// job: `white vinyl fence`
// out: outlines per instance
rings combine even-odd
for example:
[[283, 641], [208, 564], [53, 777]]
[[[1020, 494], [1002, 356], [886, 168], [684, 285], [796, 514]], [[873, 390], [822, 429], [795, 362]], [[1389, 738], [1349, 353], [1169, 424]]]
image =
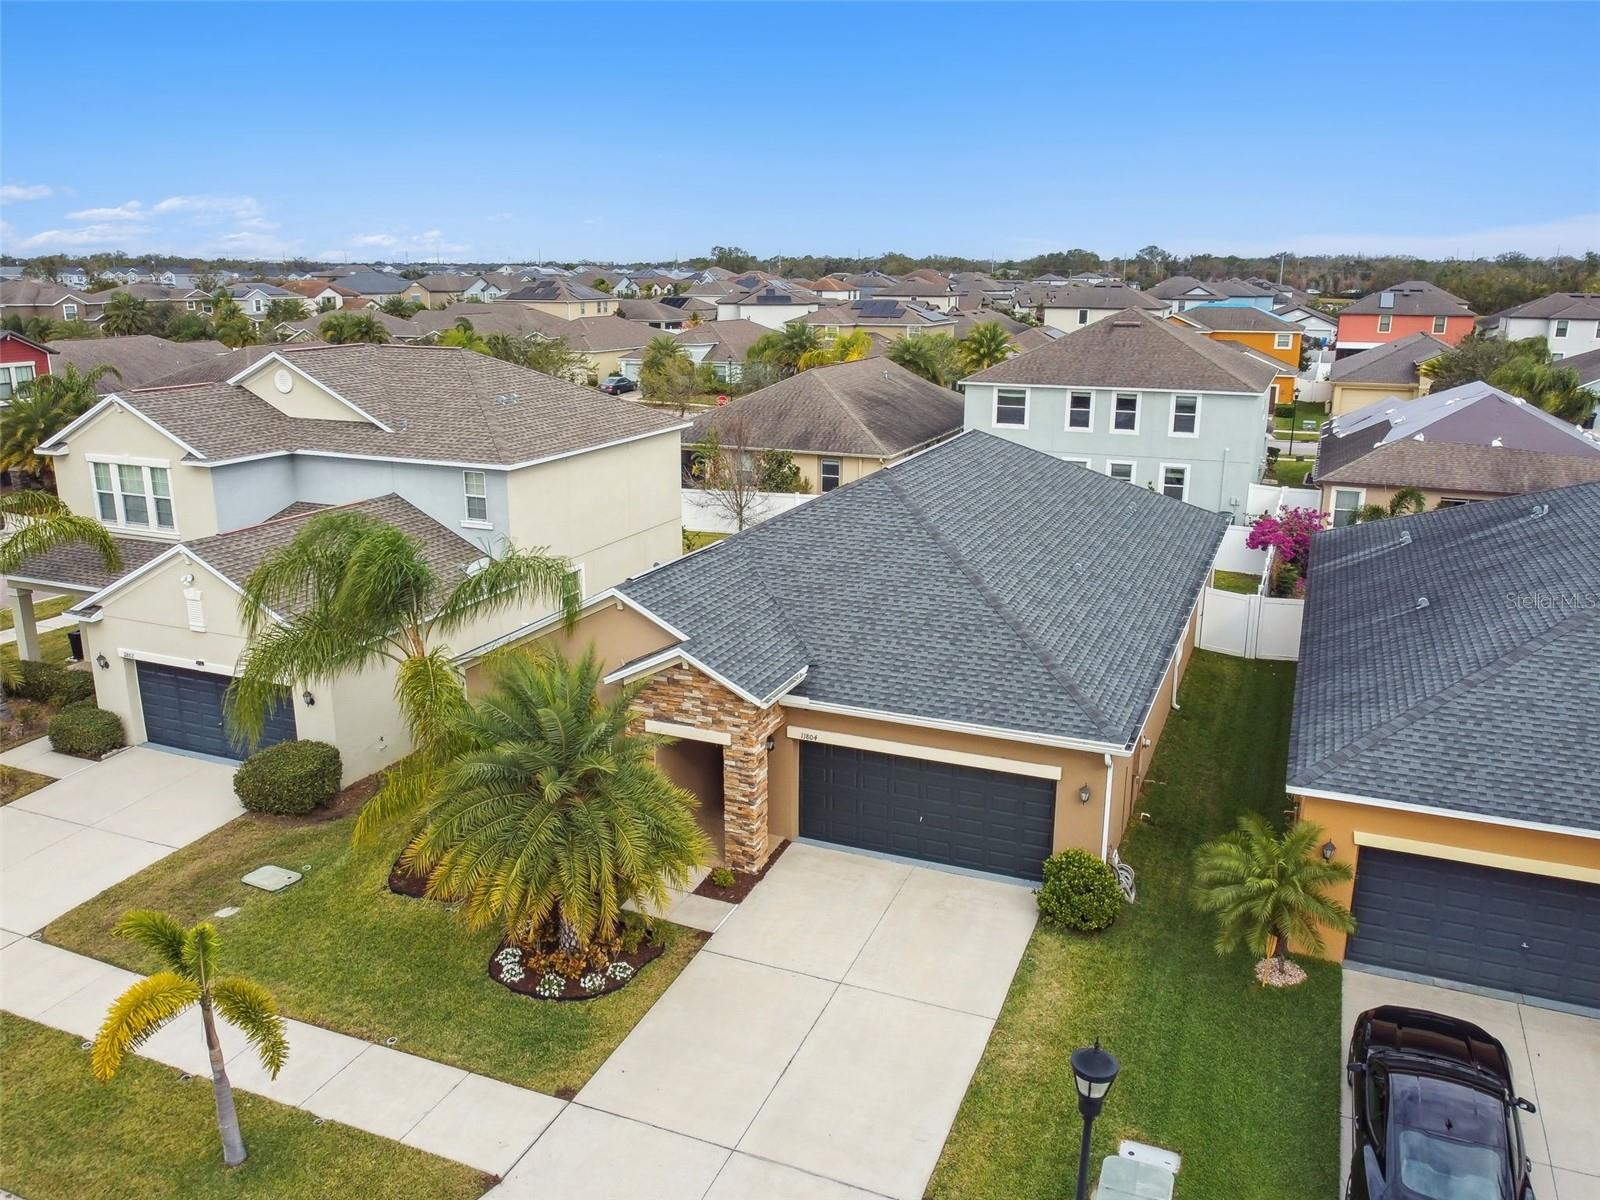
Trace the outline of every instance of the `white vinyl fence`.
[[[1245, 545], [1250, 531], [1246, 525], [1227, 528], [1212, 569], [1260, 576], [1258, 586], [1252, 595], [1206, 586], [1203, 594], [1198, 644], [1205, 649], [1240, 657], [1297, 661], [1304, 600], [1267, 596], [1274, 555], [1267, 550], [1251, 550]], [[1320, 496], [1315, 491], [1251, 484], [1246, 511], [1250, 517], [1291, 507], [1315, 507]]]
[[[737, 520], [717, 495], [702, 489], [685, 488], [681, 490], [683, 528], [690, 532], [731, 534], [738, 531]], [[750, 497], [745, 513], [745, 527], [753, 526], [816, 498], [813, 494], [773, 493], [759, 492]]]

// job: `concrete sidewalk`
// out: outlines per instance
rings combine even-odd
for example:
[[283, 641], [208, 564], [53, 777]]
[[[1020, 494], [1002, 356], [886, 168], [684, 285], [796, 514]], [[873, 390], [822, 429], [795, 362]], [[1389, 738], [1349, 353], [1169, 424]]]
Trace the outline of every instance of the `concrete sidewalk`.
[[[64, 615], [57, 616], [36, 622], [36, 629], [41, 634], [52, 630], [73, 627], [78, 624], [78, 619]], [[0, 629], [0, 645], [13, 644], [16, 640], [16, 628]]]

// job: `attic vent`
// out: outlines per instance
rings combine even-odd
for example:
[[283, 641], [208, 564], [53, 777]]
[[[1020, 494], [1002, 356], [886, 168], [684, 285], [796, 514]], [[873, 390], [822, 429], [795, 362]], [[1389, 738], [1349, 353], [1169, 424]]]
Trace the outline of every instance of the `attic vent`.
[[1503, 437], [1497, 436], [1492, 439], [1490, 445], [1494, 447], [1504, 447]]
[[1425, 435], [1420, 432], [1416, 435], [1413, 435], [1412, 440], [1420, 443], [1425, 441]]
[[1393, 309], [1395, 302], [1395, 296], [1393, 292], [1385, 291], [1380, 294], [1380, 308], [1387, 309]]
[[520, 402], [520, 397], [518, 393], [512, 392], [510, 393], [500, 394], [495, 397], [496, 403], [507, 406], [512, 406]]
[[1112, 325], [1113, 328], [1138, 328], [1138, 322], [1129, 320], [1113, 320]]
[[1408, 530], [1401, 530], [1398, 542], [1398, 546], [1405, 546], [1411, 544], [1412, 540], [1412, 533]]
[[1416, 610], [1421, 610], [1429, 607], [1430, 602], [1426, 596], [1418, 596], [1415, 607]]
[[1542, 503], [1534, 506], [1530, 511], [1530, 515], [1534, 517], [1542, 517], [1549, 514], [1550, 508], [1549, 503]]

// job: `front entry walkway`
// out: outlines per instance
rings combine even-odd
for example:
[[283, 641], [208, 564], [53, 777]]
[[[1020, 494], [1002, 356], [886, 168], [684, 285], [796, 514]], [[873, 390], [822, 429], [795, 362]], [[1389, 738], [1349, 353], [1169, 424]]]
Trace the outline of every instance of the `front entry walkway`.
[[875, 1196], [920, 1200], [1034, 925], [1037, 906], [1028, 888], [801, 844], [792, 846], [493, 1193], [500, 1200], [576, 1194], [603, 1200], [648, 1194], [657, 1200], [726, 1200], [753, 1195], [838, 1200]]

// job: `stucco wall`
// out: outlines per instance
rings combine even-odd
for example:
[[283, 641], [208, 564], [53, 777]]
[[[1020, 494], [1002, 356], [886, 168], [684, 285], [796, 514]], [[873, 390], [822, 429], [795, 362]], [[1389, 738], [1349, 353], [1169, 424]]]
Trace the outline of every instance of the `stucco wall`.
[[58, 496], [76, 513], [98, 517], [89, 454], [113, 460], [142, 460], [169, 468], [176, 532], [137, 528], [130, 531], [142, 535], [193, 540], [219, 532], [209, 471], [180, 462], [187, 451], [144, 421], [114, 404], [70, 438], [66, 453], [55, 458]]
[[1387, 384], [1356, 384], [1333, 382], [1332, 390], [1331, 416], [1338, 416], [1358, 410], [1388, 397], [1394, 397], [1402, 401], [1415, 399], [1422, 394], [1421, 385]]
[[217, 529], [222, 532], [261, 522], [302, 497], [297, 492], [295, 458], [287, 456], [259, 459], [211, 469], [210, 474], [216, 505]]

